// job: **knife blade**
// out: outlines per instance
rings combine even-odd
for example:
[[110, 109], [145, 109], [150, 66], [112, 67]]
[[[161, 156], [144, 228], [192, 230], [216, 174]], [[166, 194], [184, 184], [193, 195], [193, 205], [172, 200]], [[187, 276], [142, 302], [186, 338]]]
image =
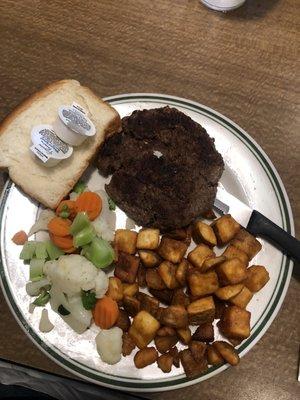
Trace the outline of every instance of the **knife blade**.
[[300, 261], [300, 242], [295, 238], [259, 212], [252, 209], [234, 196], [225, 190], [225, 189], [220, 183], [218, 186], [216, 198], [214, 203], [214, 207], [220, 214], [231, 214], [234, 219], [238, 222], [252, 234], [255, 236], [260, 236], [265, 238], [288, 255], [298, 261]]

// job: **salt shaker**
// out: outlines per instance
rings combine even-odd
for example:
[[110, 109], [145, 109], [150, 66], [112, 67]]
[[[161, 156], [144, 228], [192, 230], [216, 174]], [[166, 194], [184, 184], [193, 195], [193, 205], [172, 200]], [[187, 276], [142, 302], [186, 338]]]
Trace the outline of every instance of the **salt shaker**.
[[201, 0], [203, 4], [212, 9], [220, 11], [229, 11], [237, 8], [244, 4], [246, 0]]

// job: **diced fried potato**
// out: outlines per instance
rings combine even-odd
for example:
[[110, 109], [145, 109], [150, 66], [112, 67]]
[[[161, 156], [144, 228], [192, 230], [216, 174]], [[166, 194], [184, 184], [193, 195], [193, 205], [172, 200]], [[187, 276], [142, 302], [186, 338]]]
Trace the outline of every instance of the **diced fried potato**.
[[226, 301], [239, 294], [243, 288], [244, 286], [242, 283], [240, 284], [230, 285], [222, 287], [217, 290], [216, 289], [215, 295], [220, 299]]
[[205, 259], [201, 268], [201, 272], [207, 272], [207, 271], [215, 268], [219, 265], [225, 261], [226, 261], [226, 257], [224, 256], [219, 256], [217, 257], [213, 257]]
[[137, 282], [140, 288], [141, 287], [146, 287], [147, 283], [146, 282], [146, 270], [144, 266], [140, 263], [138, 268], [137, 277]]
[[204, 359], [202, 358], [206, 358], [206, 351], [207, 345], [203, 343], [196, 341], [191, 341], [189, 344], [189, 348], [191, 352], [193, 357], [197, 362], [200, 362]]
[[189, 323], [192, 325], [200, 325], [204, 323], [211, 322], [214, 320], [215, 312], [215, 307], [214, 303], [213, 298], [212, 296], [208, 296], [195, 301], [189, 304], [187, 308]]
[[228, 341], [233, 345], [231, 346], [235, 347], [239, 345], [240, 345], [243, 340], [243, 339], [228, 338]]
[[139, 258], [137, 257], [120, 251], [118, 254], [118, 261], [116, 262], [116, 266], [114, 271], [114, 275], [119, 278], [122, 282], [127, 283], [133, 283], [135, 282], [139, 266]]
[[161, 257], [156, 253], [154, 251], [148, 250], [139, 250], [138, 253], [142, 263], [146, 268], [154, 268], [158, 266], [162, 261]]
[[171, 348], [167, 354], [170, 354], [172, 356], [173, 360], [173, 365], [177, 368], [179, 368], [180, 364], [180, 361], [179, 354], [178, 350], [176, 346], [172, 347], [174, 348]]
[[178, 341], [178, 337], [175, 335], [171, 336], [156, 336], [154, 340], [157, 350], [161, 353], [165, 353], [173, 347]]
[[122, 341], [123, 341], [122, 346], [122, 354], [124, 357], [130, 355], [132, 351], [133, 351], [136, 346], [133, 340], [130, 335], [126, 332], [124, 334], [123, 332]]
[[253, 297], [253, 293], [245, 286], [244, 286], [240, 293], [239, 293], [235, 296], [229, 299], [229, 302], [235, 305], [245, 309], [248, 304], [252, 298]]
[[262, 246], [260, 242], [252, 235], [244, 229], [241, 229], [234, 238], [231, 243], [234, 246], [238, 249], [246, 253], [250, 261], [260, 250], [261, 250]]
[[197, 246], [196, 245], [195, 249], [190, 252], [187, 257], [188, 261], [197, 268], [201, 269], [202, 266], [204, 262], [207, 258], [215, 256], [214, 252], [208, 246], [204, 244], [201, 244]]
[[192, 339], [197, 341], [204, 342], [213, 342], [214, 340], [214, 328], [212, 323], [210, 321], [209, 323], [201, 324], [196, 330], [192, 336]]
[[234, 219], [230, 214], [227, 214], [214, 221], [212, 224], [216, 237], [217, 237], [218, 245], [224, 245], [226, 244], [233, 239], [240, 229], [241, 228], [240, 226]]
[[209, 345], [207, 348], [207, 356], [208, 364], [213, 366], [222, 364], [224, 361], [223, 357], [220, 354], [212, 345]]
[[125, 332], [127, 332], [130, 326], [130, 320], [128, 315], [126, 311], [121, 309], [119, 309], [119, 315], [117, 320], [114, 326], [118, 327], [124, 331]]
[[173, 328], [165, 326], [162, 327], [158, 330], [156, 335], [161, 337], [170, 336], [176, 336], [176, 330]]
[[163, 237], [159, 246], [158, 250], [158, 254], [163, 258], [168, 261], [170, 261], [173, 263], [177, 263], [181, 262], [182, 259], [185, 254], [188, 247], [184, 242], [168, 238], [169, 237]]
[[169, 289], [174, 289], [179, 286], [175, 276], [176, 270], [176, 266], [172, 263], [169, 261], [164, 261], [159, 265], [158, 270], [158, 272], [160, 276], [165, 284]]
[[219, 287], [218, 277], [215, 271], [209, 271], [205, 273], [201, 273], [199, 270], [195, 270], [188, 274], [188, 282], [190, 291], [193, 296], [197, 296], [199, 297], [214, 293]]
[[179, 284], [179, 285], [184, 286], [186, 285], [186, 279], [188, 271], [192, 268], [191, 264], [184, 258], [177, 267], [175, 275], [176, 279]]
[[225, 302], [220, 300], [220, 299], [214, 296], [215, 310], [215, 319], [220, 319], [222, 316], [227, 306]]
[[174, 290], [174, 292], [171, 305], [180, 305], [186, 308], [190, 302], [189, 299], [189, 297], [187, 296], [182, 288]]
[[226, 308], [221, 319], [220, 320], [219, 327], [221, 331], [225, 336], [229, 338], [244, 339], [248, 338], [250, 335], [250, 321], [251, 313], [237, 306], [233, 305]]
[[132, 338], [137, 346], [141, 349], [147, 346], [154, 338], [157, 332], [160, 327], [160, 323], [149, 313], [143, 310], [142, 309], [133, 319], [132, 325], [129, 330], [129, 333]]
[[146, 249], [153, 250], [157, 248], [159, 244], [159, 239], [160, 233], [158, 229], [144, 228], [145, 229], [141, 229], [138, 233], [136, 245], [137, 249]]
[[246, 275], [246, 279], [244, 283], [247, 288], [252, 292], [258, 292], [269, 280], [269, 274], [265, 267], [263, 266], [257, 265], [253, 265], [247, 269]]
[[217, 239], [213, 229], [211, 226], [201, 221], [196, 221], [195, 226], [194, 224], [193, 235], [194, 241], [197, 243], [203, 243], [211, 247], [213, 247], [217, 245]]
[[246, 277], [246, 273], [247, 269], [245, 264], [244, 264], [237, 258], [232, 258], [234, 259], [227, 260], [218, 266], [216, 269], [217, 274], [221, 285], [230, 285], [237, 284], [243, 281]]
[[109, 277], [109, 282], [108, 289], [106, 293], [106, 295], [116, 301], [122, 300], [123, 296], [123, 288], [122, 283], [120, 279], [116, 277]]
[[234, 259], [232, 258], [236, 258], [240, 259], [241, 262], [247, 266], [249, 262], [249, 259], [246, 253], [243, 251], [230, 244], [225, 250], [222, 255], [226, 257], [227, 260]]
[[165, 289], [166, 287], [166, 286], [159, 273], [157, 269], [152, 268], [146, 270], [146, 280], [148, 288], [159, 290]]
[[123, 283], [123, 295], [126, 296], [130, 296], [132, 297], [136, 295], [136, 294], [139, 290], [139, 286], [137, 282], [131, 284]]
[[159, 368], [165, 373], [169, 373], [171, 371], [173, 363], [173, 359], [172, 355], [168, 354], [162, 354], [162, 355], [158, 357], [157, 363]]
[[189, 349], [185, 349], [179, 353], [180, 359], [185, 373], [188, 378], [193, 378], [200, 375], [202, 373], [207, 369], [207, 363], [204, 357], [203, 361], [199, 363], [194, 358], [190, 350]]
[[173, 290], [168, 289], [158, 290], [150, 288], [149, 287], [149, 292], [156, 298], [161, 302], [167, 305], [171, 305], [172, 300], [173, 296]]
[[137, 232], [126, 229], [117, 229], [115, 233], [114, 244], [115, 248], [119, 251], [121, 251], [130, 254], [135, 254], [136, 250], [137, 234]]
[[129, 315], [133, 317], [134, 316], [140, 311], [140, 302], [137, 298], [128, 296], [124, 296], [123, 301], [123, 306], [125, 310], [128, 314]]
[[188, 246], [190, 245], [191, 241], [191, 234], [192, 230], [190, 225], [189, 227], [184, 228], [176, 229], [165, 234], [164, 237], [170, 238], [176, 240], [182, 241], [183, 242]]
[[152, 364], [157, 361], [158, 357], [158, 355], [157, 350], [153, 347], [147, 347], [149, 348], [144, 348], [140, 350], [135, 354], [134, 359], [134, 363], [136, 367], [140, 369]]
[[159, 301], [155, 298], [144, 293], [140, 292], [137, 295], [137, 297], [140, 302], [140, 309], [149, 312], [152, 316], [156, 317], [156, 314], [159, 307]]
[[177, 334], [179, 338], [179, 339], [182, 343], [187, 345], [190, 342], [191, 338], [191, 331], [189, 327], [187, 327], [185, 328], [177, 329]]
[[176, 305], [177, 306], [173, 305], [166, 308], [163, 308], [160, 319], [162, 324], [170, 327], [177, 328], [183, 328], [187, 327], [188, 323], [188, 315], [186, 310], [184, 307]]
[[159, 307], [156, 313], [156, 318], [160, 323], [161, 325], [162, 321], [162, 316], [164, 308], [165, 307]]
[[217, 218], [217, 217], [213, 210], [211, 209], [212, 210], [208, 210], [200, 215], [202, 216], [202, 217], [209, 220], [213, 220]]
[[217, 341], [212, 344], [212, 345], [214, 349], [218, 352], [225, 361], [234, 366], [238, 364], [240, 360], [238, 353], [236, 351], [233, 346], [226, 342], [222, 341]]

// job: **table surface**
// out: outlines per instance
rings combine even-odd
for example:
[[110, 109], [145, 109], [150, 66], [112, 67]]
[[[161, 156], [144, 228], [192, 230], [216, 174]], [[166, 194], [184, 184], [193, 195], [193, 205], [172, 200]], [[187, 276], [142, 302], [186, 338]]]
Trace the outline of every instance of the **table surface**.
[[[243, 8], [227, 14], [214, 12], [206, 8], [197, 0], [158, 0], [154, 2], [145, 0], [59, 1], [14, 1], [2, 0], [0, 16], [1, 39], [0, 44], [0, 118], [4, 117], [22, 100], [49, 82], [64, 78], [73, 78], [90, 87], [102, 97], [119, 93], [140, 92], [158, 92], [190, 98], [213, 108], [229, 117], [251, 134], [270, 157], [282, 178], [292, 205], [298, 237], [300, 232], [300, 174], [299, 91], [297, 72], [299, 53], [300, 2], [293, 0], [248, 0]], [[244, 400], [248, 399], [274, 400], [296, 399], [300, 394], [300, 385], [297, 381], [300, 331], [300, 273], [295, 271], [283, 306], [273, 324], [263, 338], [243, 359], [238, 368], [231, 368], [216, 377], [197, 385], [172, 392], [148, 395], [155, 399], [189, 399], [201, 394], [201, 399]], [[1, 294], [0, 303], [0, 357], [67, 376], [71, 375], [52, 362], [34, 346], [17, 325]]]

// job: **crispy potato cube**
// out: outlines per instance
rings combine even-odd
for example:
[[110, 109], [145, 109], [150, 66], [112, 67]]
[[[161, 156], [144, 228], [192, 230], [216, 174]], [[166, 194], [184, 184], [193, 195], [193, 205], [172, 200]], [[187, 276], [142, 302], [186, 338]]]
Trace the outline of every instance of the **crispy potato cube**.
[[214, 340], [214, 328], [212, 323], [210, 321], [209, 323], [201, 324], [196, 330], [192, 336], [192, 339], [197, 341], [204, 342], [213, 342]]
[[228, 340], [232, 345], [234, 347], [238, 346], [239, 345], [240, 345], [243, 340], [244, 339], [240, 339], [228, 338]]
[[126, 311], [121, 309], [119, 309], [119, 315], [117, 320], [114, 326], [118, 327], [124, 331], [125, 332], [127, 332], [129, 330], [130, 326], [130, 319]]
[[133, 297], [139, 290], [139, 286], [137, 282], [131, 284], [123, 283], [123, 295], [129, 296]]
[[173, 347], [178, 342], [178, 338], [175, 333], [175, 335], [171, 336], [156, 336], [154, 340], [157, 349], [161, 354], [165, 353]]
[[150, 347], [148, 348], [144, 348], [140, 350], [135, 354], [134, 359], [134, 363], [136, 367], [140, 369], [152, 364], [153, 363], [157, 361], [158, 355], [157, 351], [154, 347]]
[[195, 249], [190, 252], [187, 257], [189, 262], [194, 266], [197, 268], [201, 269], [202, 266], [204, 262], [207, 258], [215, 256], [214, 252], [207, 246], [205, 244], [201, 244], [197, 246], [196, 245]]
[[133, 351], [136, 346], [133, 340], [130, 335], [126, 332], [124, 334], [123, 332], [122, 341], [123, 341], [122, 346], [122, 354], [124, 357], [130, 355], [132, 351]]
[[232, 258], [236, 258], [240, 259], [241, 262], [247, 266], [249, 262], [249, 260], [248, 255], [243, 251], [230, 244], [225, 250], [222, 255], [226, 257], [227, 260], [234, 259]]
[[252, 292], [258, 292], [269, 280], [269, 274], [265, 267], [263, 266], [257, 265], [253, 265], [247, 269], [246, 275], [246, 279], [244, 283], [247, 288]]
[[245, 285], [242, 290], [235, 296], [229, 299], [229, 302], [241, 308], [243, 308], [245, 309], [248, 304], [251, 300], [253, 296], [253, 294]]
[[137, 295], [137, 297], [140, 302], [140, 310], [144, 310], [148, 312], [153, 316], [156, 317], [156, 314], [159, 307], [159, 301], [155, 298], [144, 293], [140, 292]]
[[180, 305], [186, 308], [190, 302], [188, 297], [182, 288], [174, 290], [174, 292], [171, 304], [174, 305]]
[[208, 296], [195, 301], [189, 304], [187, 308], [189, 323], [192, 325], [200, 325], [209, 322], [213, 322], [215, 314], [215, 307], [214, 303], [213, 298], [212, 296]]
[[250, 321], [251, 313], [237, 306], [233, 305], [226, 308], [221, 319], [220, 320], [219, 327], [221, 331], [226, 337], [236, 339], [247, 339], [250, 335]]
[[170, 238], [176, 240], [182, 241], [188, 246], [190, 245], [191, 239], [191, 228], [190, 226], [186, 228], [184, 228], [176, 229], [172, 231], [165, 234], [164, 237]]
[[160, 323], [149, 313], [143, 310], [142, 309], [133, 319], [132, 325], [129, 330], [129, 333], [132, 338], [137, 346], [141, 349], [146, 347], [154, 338], [157, 332], [160, 327]]
[[208, 210], [200, 215], [202, 216], [202, 217], [209, 220], [213, 220], [217, 218], [217, 217], [213, 210], [211, 209], [209, 210]]
[[160, 323], [161, 325], [162, 321], [162, 316], [164, 308], [165, 307], [159, 307], [156, 313], [156, 318]]
[[146, 268], [153, 268], [158, 266], [162, 261], [161, 257], [156, 253], [154, 251], [148, 250], [139, 250], [139, 252], [138, 253], [142, 263]]
[[162, 355], [158, 357], [157, 363], [159, 368], [165, 373], [169, 373], [171, 371], [173, 363], [173, 359], [172, 355], [168, 354], [162, 354]]
[[123, 288], [122, 283], [120, 279], [116, 277], [109, 277], [109, 282], [108, 289], [106, 293], [106, 297], [107, 296], [118, 302], [118, 301], [122, 300], [123, 296]]
[[213, 229], [211, 226], [201, 221], [196, 221], [196, 222], [193, 229], [193, 237], [195, 242], [198, 243], [203, 243], [211, 247], [213, 247], [217, 245], [217, 239]]
[[137, 273], [139, 266], [139, 258], [135, 256], [121, 252], [119, 252], [118, 257], [118, 261], [116, 262], [116, 266], [113, 274], [123, 282], [126, 283], [134, 283], [136, 279]]
[[219, 287], [218, 277], [215, 271], [210, 271], [203, 273], [197, 270], [193, 270], [188, 276], [188, 282], [190, 291], [193, 296], [197, 296], [199, 297], [214, 293]]
[[168, 289], [158, 290], [150, 288], [149, 287], [149, 292], [156, 298], [161, 302], [167, 305], [171, 305], [172, 300], [173, 296], [173, 290]]
[[231, 243], [236, 248], [246, 253], [250, 261], [260, 250], [261, 250], [262, 246], [260, 242], [252, 235], [245, 230], [246, 229], [241, 229], [234, 238]]
[[137, 277], [137, 282], [140, 288], [141, 287], [146, 287], [147, 283], [146, 282], [146, 270], [144, 266], [140, 263], [138, 268]]
[[189, 349], [185, 349], [179, 353], [180, 359], [185, 373], [188, 378], [192, 378], [197, 376], [199, 375], [207, 369], [207, 363], [204, 357], [203, 361], [199, 363], [194, 358], [190, 350]]
[[163, 308], [161, 315], [161, 323], [164, 325], [175, 328], [184, 328], [188, 326], [188, 315], [186, 310], [184, 307], [176, 305], [172, 305], [166, 308]]
[[193, 267], [191, 265], [186, 259], [182, 259], [182, 260], [179, 264], [176, 270], [175, 277], [180, 286], [185, 286], [186, 284], [186, 280], [188, 271]]
[[216, 268], [216, 271], [218, 275], [219, 281], [221, 285], [230, 285], [237, 284], [241, 282], [246, 278], [246, 274], [247, 270], [246, 265], [241, 262], [239, 258], [234, 258], [229, 260], [228, 260], [223, 263]]
[[174, 289], [179, 286], [175, 276], [176, 270], [176, 266], [172, 263], [169, 261], [163, 261], [158, 268], [158, 272], [164, 283], [169, 289]]
[[123, 306], [125, 310], [128, 314], [129, 315], [133, 317], [134, 316], [140, 311], [140, 302], [137, 298], [128, 296], [124, 296], [123, 301]]
[[176, 330], [173, 328], [165, 326], [161, 327], [157, 332], [157, 336], [165, 337], [166, 336], [176, 336]]
[[214, 221], [212, 224], [216, 237], [217, 237], [218, 245], [224, 245], [226, 244], [233, 239], [240, 229], [241, 228], [240, 226], [234, 219], [230, 214], [227, 214]]
[[117, 229], [115, 233], [114, 244], [115, 248], [119, 251], [121, 251], [130, 254], [135, 254], [136, 250], [137, 234], [137, 232], [126, 229]]
[[196, 341], [191, 341], [188, 346], [192, 354], [194, 359], [198, 362], [200, 362], [204, 359], [202, 358], [206, 358], [206, 351], [207, 345], [203, 343]]
[[240, 360], [238, 353], [236, 351], [233, 346], [226, 342], [222, 341], [217, 341], [212, 344], [212, 346], [222, 357], [225, 361], [234, 366], [238, 364]]
[[141, 229], [138, 233], [136, 245], [137, 249], [146, 249], [153, 250], [157, 248], [159, 244], [160, 234], [159, 230], [158, 229], [144, 228], [145, 229]]
[[230, 285], [219, 288], [215, 293], [216, 296], [220, 299], [226, 301], [239, 294], [243, 288], [244, 286], [242, 283], [240, 284]]
[[179, 368], [180, 364], [180, 361], [179, 354], [178, 350], [176, 346], [175, 346], [169, 350], [168, 354], [170, 354], [172, 356], [173, 360], [173, 365], [177, 368]]
[[220, 300], [219, 298], [214, 296], [213, 299], [214, 299], [215, 307], [215, 319], [220, 319], [222, 316], [227, 306], [225, 302]]
[[222, 364], [224, 361], [223, 357], [220, 354], [212, 345], [209, 345], [207, 348], [207, 356], [208, 364], [211, 365], [215, 366], [216, 365]]
[[158, 254], [164, 259], [173, 263], [177, 263], [181, 262], [182, 259], [185, 254], [188, 247], [184, 242], [172, 239], [167, 237], [163, 237], [159, 246], [158, 250]]
[[190, 342], [191, 338], [191, 331], [189, 327], [187, 327], [185, 328], [177, 329], [177, 334], [179, 338], [179, 339], [182, 343], [187, 345]]
[[146, 281], [148, 288], [159, 290], [165, 289], [166, 287], [166, 286], [159, 273], [157, 269], [152, 268], [146, 270]]
[[206, 272], [217, 267], [219, 265], [225, 261], [226, 261], [226, 257], [224, 256], [217, 256], [219, 257], [214, 257], [208, 258], [204, 261], [202, 266], [201, 268], [201, 272]]

